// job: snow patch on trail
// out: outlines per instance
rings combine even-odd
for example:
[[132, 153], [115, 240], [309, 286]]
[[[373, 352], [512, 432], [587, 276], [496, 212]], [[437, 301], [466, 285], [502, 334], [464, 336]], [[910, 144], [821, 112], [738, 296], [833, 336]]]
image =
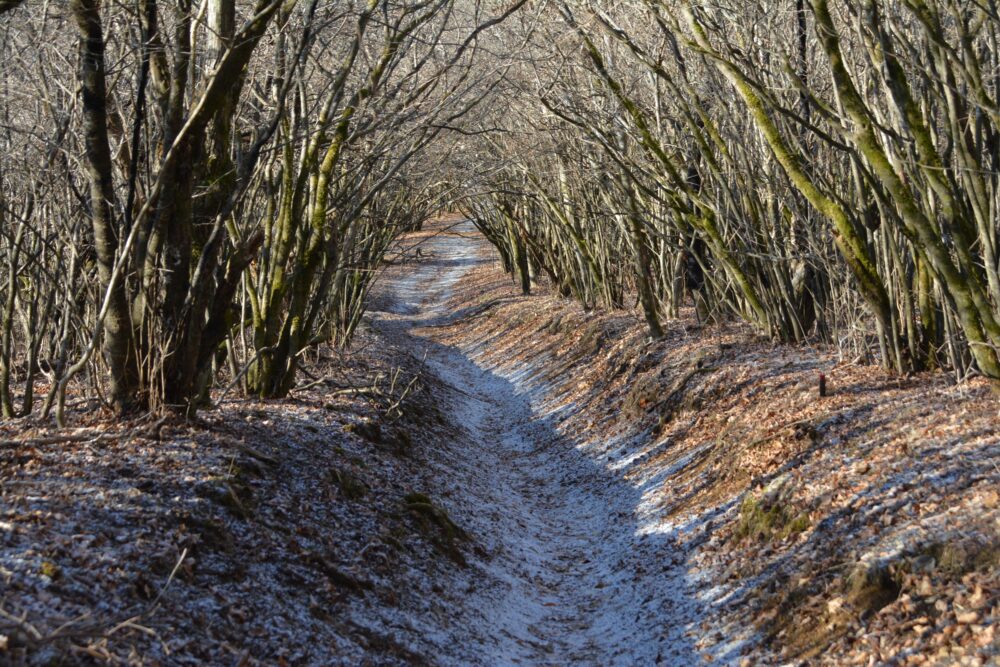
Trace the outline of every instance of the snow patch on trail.
[[436, 658], [446, 664], [527, 665], [560, 664], [617, 665], [687, 665], [703, 661], [692, 640], [703, 617], [703, 601], [696, 597], [681, 550], [674, 544], [675, 528], [661, 521], [646, 490], [664, 479], [625, 481], [618, 470], [646, 452], [634, 450], [643, 444], [623, 437], [578, 440], [560, 431], [559, 422], [577, 409], [544, 378], [552, 360], [544, 358], [499, 369], [486, 362], [482, 341], [470, 341], [460, 349], [435, 342], [435, 328], [460, 316], [447, 306], [454, 287], [469, 270], [485, 262], [470, 236], [475, 230], [468, 222], [451, 233], [438, 235], [429, 243], [430, 259], [391, 286], [399, 305], [375, 321], [380, 330], [408, 341], [417, 356], [425, 355], [429, 371], [453, 390], [441, 398], [467, 435], [452, 444], [439, 466], [442, 483], [451, 491], [443, 503], [450, 515], [482, 543], [488, 556], [471, 562], [477, 584], [465, 599], [467, 626], [454, 630], [456, 643], [469, 651], [450, 651]]

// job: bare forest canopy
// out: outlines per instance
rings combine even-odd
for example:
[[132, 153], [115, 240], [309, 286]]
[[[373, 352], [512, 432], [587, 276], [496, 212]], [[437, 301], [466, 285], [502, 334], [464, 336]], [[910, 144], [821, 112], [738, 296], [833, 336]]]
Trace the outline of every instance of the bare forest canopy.
[[653, 337], [662, 336], [661, 322], [691, 303], [700, 318], [741, 318], [768, 337], [791, 342], [821, 340], [903, 372], [934, 368], [1000, 377], [1000, 279], [997, 244], [1000, 197], [1000, 17], [995, 0], [627, 0], [615, 3], [584, 0], [344, 0], [0, 0], [0, 407], [4, 416], [63, 413], [68, 383], [85, 382], [119, 410], [168, 407], [192, 412], [219, 386], [262, 397], [283, 396], [294, 386], [302, 353], [318, 343], [346, 344], [361, 318], [370, 284], [396, 238], [444, 210], [463, 210], [495, 246], [525, 293], [540, 276], [587, 306], [628, 307], [637, 299]]

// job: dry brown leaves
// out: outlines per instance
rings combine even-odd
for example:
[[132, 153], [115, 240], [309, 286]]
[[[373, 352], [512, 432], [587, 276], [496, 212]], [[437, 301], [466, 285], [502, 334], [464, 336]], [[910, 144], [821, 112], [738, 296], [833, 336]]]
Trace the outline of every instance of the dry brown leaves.
[[[768, 661], [837, 664], [983, 664], [1000, 654], [1000, 429], [1000, 404], [995, 386], [981, 378], [955, 386], [941, 373], [901, 379], [878, 368], [841, 362], [833, 349], [777, 346], [736, 325], [699, 328], [690, 317], [669, 324], [665, 341], [649, 344], [637, 313], [588, 313], [543, 289], [537, 296], [521, 297], [496, 265], [467, 276], [453, 303], [474, 315], [451, 326], [443, 339], [480, 353], [482, 363], [522, 374], [566, 409], [558, 428], [594, 442], [592, 456], [603, 458], [608, 472], [645, 489], [663, 524], [682, 527], [678, 534], [690, 547], [688, 562], [693, 577], [709, 588], [711, 622], [699, 639], [711, 658], [729, 660], [742, 653], [747, 664]], [[887, 573], [892, 597], [861, 605], [862, 594], [851, 590], [851, 572], [872, 562]], [[718, 653], [738, 628], [756, 628], [741, 646]], [[819, 373], [826, 375], [828, 396], [818, 396]], [[754, 520], [770, 526], [753, 535]]]

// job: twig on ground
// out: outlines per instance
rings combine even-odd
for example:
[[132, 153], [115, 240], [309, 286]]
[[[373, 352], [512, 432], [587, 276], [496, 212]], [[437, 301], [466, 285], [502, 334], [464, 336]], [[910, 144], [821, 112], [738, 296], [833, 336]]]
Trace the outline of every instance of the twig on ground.
[[[84, 433], [70, 433], [41, 436], [33, 438], [0, 440], [0, 450], [24, 447], [35, 447], [56, 444], [80, 442], [92, 444], [113, 440], [132, 437], [140, 435], [154, 439], [160, 439], [160, 430], [168, 418], [164, 417], [150, 426], [141, 426], [125, 431], [108, 433], [91, 430]], [[144, 430], [147, 433], [139, 433]]]

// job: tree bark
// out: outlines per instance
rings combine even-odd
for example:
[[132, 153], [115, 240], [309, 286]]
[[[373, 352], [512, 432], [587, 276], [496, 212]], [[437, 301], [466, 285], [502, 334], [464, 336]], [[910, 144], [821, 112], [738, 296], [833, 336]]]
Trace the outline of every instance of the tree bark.
[[22, 4], [23, 0], [0, 0], [0, 15], [14, 9]]
[[80, 43], [80, 78], [82, 94], [82, 114], [90, 195], [91, 218], [101, 287], [110, 297], [108, 313], [104, 321], [104, 348], [111, 373], [111, 396], [116, 410], [124, 411], [135, 403], [138, 380], [134, 343], [124, 282], [113, 278], [118, 242], [118, 230], [115, 221], [111, 155], [108, 138], [103, 29], [101, 21], [99, 0], [71, 0], [70, 7], [79, 29]]

